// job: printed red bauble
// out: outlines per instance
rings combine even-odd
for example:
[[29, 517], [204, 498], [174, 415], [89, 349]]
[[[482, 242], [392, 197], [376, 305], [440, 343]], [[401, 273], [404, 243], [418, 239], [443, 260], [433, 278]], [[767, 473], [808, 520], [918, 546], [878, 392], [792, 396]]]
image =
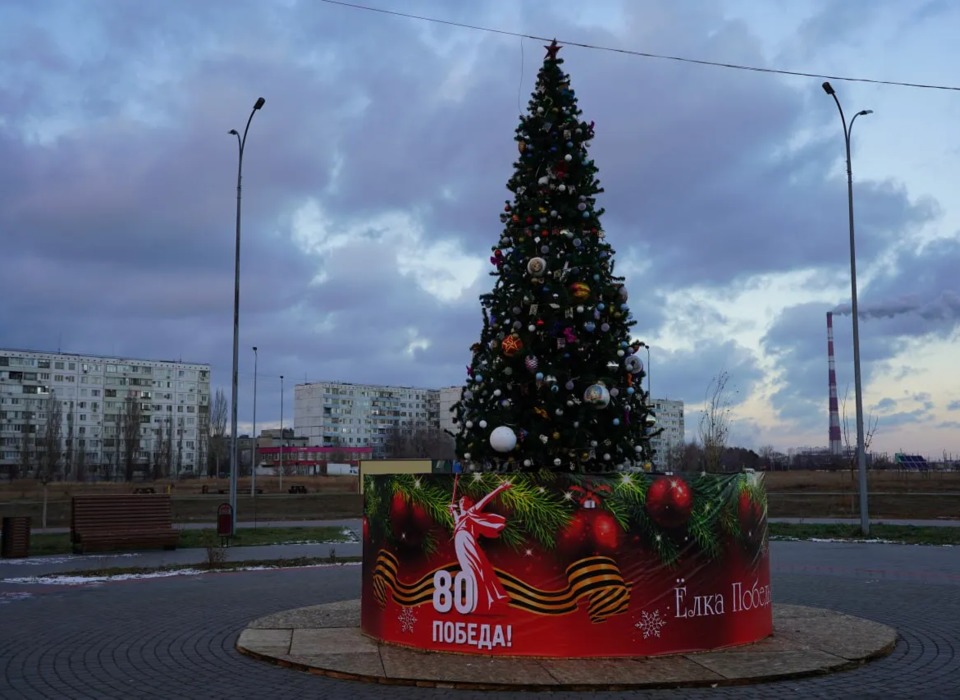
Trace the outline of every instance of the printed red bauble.
[[409, 502], [404, 493], [397, 491], [393, 496], [391, 500], [390, 513], [391, 524], [405, 522], [409, 515]]
[[402, 545], [413, 547], [419, 546], [422, 542], [427, 530], [416, 523], [414, 515], [417, 508], [423, 511], [422, 506], [412, 504], [406, 495], [401, 492], [396, 492], [392, 497], [390, 509], [390, 525], [394, 538]]
[[409, 517], [409, 503], [405, 495], [400, 492], [396, 492], [392, 498], [389, 513], [391, 531], [398, 541], [404, 541]]
[[575, 559], [585, 553], [589, 546], [590, 529], [589, 512], [581, 509], [574, 513], [566, 527], [561, 530], [557, 537], [556, 546], [558, 554], [567, 559]]
[[615, 554], [620, 550], [626, 533], [609, 511], [600, 509], [593, 509], [591, 512], [589, 532], [593, 549], [596, 553], [611, 555]]
[[410, 518], [409, 516], [410, 529], [419, 533], [421, 538], [435, 525], [433, 519], [425, 508], [421, 504], [413, 503], [410, 508]]
[[363, 542], [369, 542], [369, 520], [365, 514], [362, 518], [362, 538]]
[[647, 492], [645, 505], [648, 513], [655, 523], [666, 528], [676, 528], [682, 526], [688, 521], [692, 511], [693, 497], [688, 485], [682, 478], [674, 476], [663, 476], [653, 482]]
[[761, 505], [752, 498], [749, 491], [744, 490], [739, 494], [738, 503], [738, 514], [741, 531], [749, 537], [758, 537], [761, 531], [763, 516], [763, 510]]

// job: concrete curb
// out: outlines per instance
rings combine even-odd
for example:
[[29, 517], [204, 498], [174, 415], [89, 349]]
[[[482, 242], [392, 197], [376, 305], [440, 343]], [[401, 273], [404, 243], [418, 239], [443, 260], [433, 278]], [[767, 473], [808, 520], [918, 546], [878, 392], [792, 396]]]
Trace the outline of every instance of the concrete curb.
[[774, 605], [774, 635], [754, 644], [704, 652], [654, 657], [562, 659], [468, 655], [427, 652], [380, 643], [361, 634], [359, 627], [360, 601], [351, 600], [286, 611], [255, 620], [241, 633], [236, 648], [245, 655], [285, 667], [339, 679], [408, 686], [489, 690], [558, 691], [624, 690], [735, 685], [797, 678], [846, 670], [891, 653], [897, 641], [897, 630], [871, 621], [823, 609], [789, 605]]

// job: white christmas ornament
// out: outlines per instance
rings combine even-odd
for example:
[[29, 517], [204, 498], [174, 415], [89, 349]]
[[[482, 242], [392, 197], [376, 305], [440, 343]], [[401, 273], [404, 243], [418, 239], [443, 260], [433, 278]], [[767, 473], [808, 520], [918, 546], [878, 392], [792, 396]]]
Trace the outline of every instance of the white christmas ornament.
[[543, 274], [546, 269], [546, 261], [540, 257], [533, 257], [528, 261], [527, 268], [528, 273], [534, 276], [539, 276]]
[[492, 431], [489, 439], [491, 447], [498, 452], [504, 453], [509, 452], [515, 448], [517, 441], [516, 433], [509, 426], [499, 426]]
[[597, 408], [603, 408], [610, 404], [610, 392], [603, 384], [599, 383], [588, 386], [584, 394], [584, 401], [588, 404]]
[[643, 368], [643, 361], [635, 354], [627, 356], [624, 360], [624, 366], [627, 371], [633, 374], [641, 372]]

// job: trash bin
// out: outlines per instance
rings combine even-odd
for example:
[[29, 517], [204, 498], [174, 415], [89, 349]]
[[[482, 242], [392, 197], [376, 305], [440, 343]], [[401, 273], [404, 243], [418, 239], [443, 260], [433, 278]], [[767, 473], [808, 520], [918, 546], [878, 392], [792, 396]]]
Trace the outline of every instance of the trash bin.
[[14, 558], [27, 557], [29, 553], [29, 545], [31, 525], [31, 517], [2, 517], [2, 535], [0, 535], [0, 557], [7, 558]]
[[223, 503], [218, 507], [217, 518], [217, 534], [221, 537], [231, 537], [233, 534], [233, 507], [228, 503]]

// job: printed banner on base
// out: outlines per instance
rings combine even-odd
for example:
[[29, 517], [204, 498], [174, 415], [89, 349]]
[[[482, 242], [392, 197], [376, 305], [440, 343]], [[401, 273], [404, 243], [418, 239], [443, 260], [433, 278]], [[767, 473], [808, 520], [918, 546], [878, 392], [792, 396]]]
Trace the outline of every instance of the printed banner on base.
[[362, 632], [386, 642], [433, 651], [557, 658], [643, 656], [704, 650], [758, 641], [773, 632], [767, 536], [766, 498], [761, 475], [621, 473], [605, 475], [565, 475], [546, 473], [504, 473], [366, 475], [361, 618]]

